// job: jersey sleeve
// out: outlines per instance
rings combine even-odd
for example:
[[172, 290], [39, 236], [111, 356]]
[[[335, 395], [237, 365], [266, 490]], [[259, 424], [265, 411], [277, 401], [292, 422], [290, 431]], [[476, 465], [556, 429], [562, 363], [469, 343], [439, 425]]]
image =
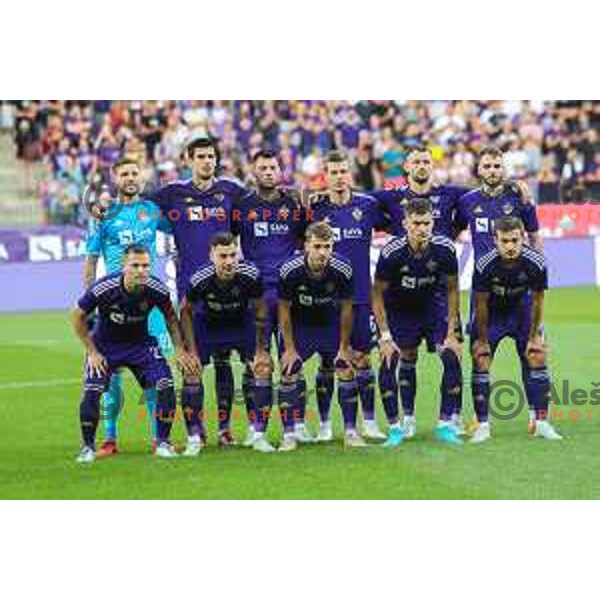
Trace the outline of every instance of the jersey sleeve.
[[546, 261], [544, 255], [528, 248], [523, 251], [530, 265], [529, 274], [529, 286], [532, 291], [543, 291], [548, 289], [548, 275]]
[[393, 259], [391, 255], [384, 255], [383, 250], [379, 256], [376, 266], [375, 274], [375, 278], [387, 282], [391, 280], [391, 264]]
[[86, 256], [99, 256], [102, 254], [103, 236], [103, 222], [94, 218], [90, 218], [88, 224], [85, 245]]
[[344, 300], [352, 299], [353, 295], [353, 291], [354, 287], [353, 282], [354, 277], [351, 265], [347, 265], [350, 272], [346, 271], [340, 272], [339, 279], [339, 299]]
[[153, 305], [157, 306], [164, 316], [167, 322], [176, 318], [175, 315], [175, 311], [173, 306], [168, 288], [158, 278], [151, 278], [148, 285], [152, 292], [152, 301]]
[[256, 266], [247, 263], [240, 268], [240, 272], [243, 278], [244, 286], [244, 290], [250, 298], [256, 299], [261, 297], [263, 294], [263, 285], [260, 273]]
[[539, 229], [539, 223], [536, 209], [535, 205], [531, 203], [525, 204], [520, 204], [520, 215], [524, 225], [526, 232], [537, 232]]
[[80, 297], [77, 302], [77, 306], [83, 311], [88, 314], [94, 311], [97, 307], [99, 303], [99, 298], [94, 292], [94, 286], [87, 289], [83, 296]]
[[489, 274], [489, 266], [482, 266], [481, 260], [476, 263], [473, 275], [473, 288], [475, 292], [485, 292], [489, 293], [491, 290], [491, 280]]
[[280, 271], [278, 286], [278, 296], [281, 300], [288, 301], [292, 301], [294, 293], [293, 280], [293, 272], [291, 273], [285, 270], [284, 271], [285, 263]]
[[212, 270], [205, 268], [196, 272], [191, 278], [186, 291], [185, 295], [188, 301], [192, 303], [199, 302], [202, 298], [205, 292], [211, 277], [212, 277]]
[[454, 276], [458, 274], [458, 262], [455, 248], [450, 240], [447, 239], [440, 243], [440, 254], [441, 258], [440, 265], [444, 273], [449, 276]]

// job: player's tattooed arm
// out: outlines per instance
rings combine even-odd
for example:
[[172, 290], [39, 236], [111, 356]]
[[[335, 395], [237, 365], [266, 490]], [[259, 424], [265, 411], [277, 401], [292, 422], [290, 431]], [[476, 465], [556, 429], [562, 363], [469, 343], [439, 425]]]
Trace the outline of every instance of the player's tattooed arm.
[[87, 365], [92, 374], [96, 376], [101, 376], [106, 373], [107, 365], [106, 359], [98, 350], [90, 334], [87, 322], [87, 313], [77, 305], [71, 312], [70, 319], [77, 336], [82, 343], [86, 351], [87, 357]]
[[254, 372], [257, 377], [267, 376], [271, 370], [271, 363], [268, 345], [270, 341], [266, 339], [265, 334], [267, 315], [267, 308], [265, 300], [261, 297], [255, 301], [256, 331], [256, 352], [253, 363]]
[[459, 303], [459, 292], [458, 275], [447, 275], [447, 282], [448, 306], [448, 326], [446, 338], [446, 345], [450, 347], [460, 356], [460, 343], [456, 335], [456, 327], [460, 321], [459, 310], [460, 312]]
[[98, 256], [88, 255], [85, 260], [84, 267], [84, 287], [87, 288], [93, 284], [96, 278]]
[[399, 350], [394, 342], [388, 325], [384, 302], [384, 293], [389, 285], [388, 282], [382, 280], [376, 277], [374, 283], [371, 294], [371, 300], [372, 308], [379, 331], [379, 348], [381, 356], [390, 367], [393, 356], [399, 353]]
[[340, 322], [340, 345], [337, 358], [343, 360], [349, 367], [352, 363], [350, 340], [353, 323], [353, 303], [352, 298], [346, 298], [341, 301]]
[[287, 375], [291, 373], [296, 362], [299, 358], [295, 346], [291, 316], [291, 301], [280, 299], [278, 306], [278, 317], [283, 338], [284, 346], [284, 352], [281, 359], [282, 373]]
[[529, 334], [529, 342], [535, 344], [541, 344], [540, 333], [543, 320], [544, 304], [544, 290], [533, 291], [532, 296], [532, 303], [531, 326]]
[[529, 243], [531, 247], [538, 251], [543, 253], [543, 239], [539, 232], [540, 231], [532, 231], [527, 233]]
[[185, 375], [198, 375], [200, 371], [200, 364], [196, 353], [187, 350], [176, 315], [170, 300], [169, 300], [162, 311], [165, 317], [168, 330], [174, 345], [177, 363]]
[[488, 304], [489, 296], [489, 292], [476, 292], [476, 320], [478, 332], [478, 337], [474, 344], [474, 353], [479, 357], [485, 357], [490, 356], [491, 352], [489, 344], [488, 326], [489, 320], [489, 309]]

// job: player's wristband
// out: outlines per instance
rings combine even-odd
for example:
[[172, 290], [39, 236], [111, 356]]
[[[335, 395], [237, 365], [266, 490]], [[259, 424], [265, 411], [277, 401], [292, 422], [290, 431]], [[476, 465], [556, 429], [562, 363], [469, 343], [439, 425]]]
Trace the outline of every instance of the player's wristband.
[[381, 332], [379, 339], [379, 343], [382, 343], [391, 342], [393, 338], [392, 337], [391, 332], [388, 330]]

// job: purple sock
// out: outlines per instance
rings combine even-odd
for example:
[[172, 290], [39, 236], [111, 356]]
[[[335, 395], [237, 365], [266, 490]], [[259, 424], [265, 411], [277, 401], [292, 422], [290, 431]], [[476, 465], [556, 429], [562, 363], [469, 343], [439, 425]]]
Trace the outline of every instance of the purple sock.
[[456, 407], [460, 402], [456, 399], [462, 397], [462, 378], [461, 365], [458, 357], [451, 349], [444, 349], [440, 356], [443, 366], [443, 375], [440, 389], [441, 395], [440, 419], [446, 421], [450, 420], [455, 411]]
[[157, 441], [161, 443], [169, 440], [171, 430], [173, 421], [173, 416], [176, 410], [176, 397], [174, 388], [172, 382], [168, 385], [160, 387], [160, 381], [157, 388], [156, 413], [156, 423]]
[[410, 417], [414, 415], [415, 409], [416, 381], [416, 361], [414, 360], [401, 359], [400, 364], [398, 381], [403, 411], [405, 417]]
[[282, 424], [285, 432], [291, 432], [294, 428], [294, 411], [297, 407], [295, 400], [297, 396], [297, 382], [287, 383], [280, 382], [280, 386], [278, 392], [278, 405], [281, 417]]
[[488, 410], [490, 394], [490, 376], [489, 372], [482, 372], [472, 371], [471, 385], [474, 410], [477, 420], [482, 423], [488, 421]]
[[344, 424], [344, 429], [347, 431], [356, 429], [356, 424], [358, 408], [358, 387], [355, 379], [348, 381], [338, 381], [338, 399], [342, 412]]
[[391, 361], [391, 365], [388, 367], [385, 361], [382, 361], [379, 371], [379, 382], [380, 394], [385, 413], [389, 424], [392, 425], [398, 421], [399, 414], [398, 391], [397, 377], [396, 373], [398, 365], [398, 358], [396, 357]]
[[217, 399], [217, 405], [219, 412], [219, 432], [229, 429], [234, 390], [234, 383], [231, 365], [228, 359], [216, 358], [214, 360], [216, 393]]
[[256, 432], [265, 432], [268, 419], [268, 412], [270, 411], [272, 404], [272, 386], [271, 377], [266, 378], [256, 378], [254, 381], [254, 398], [256, 418], [254, 424]]
[[529, 369], [528, 374], [528, 394], [529, 403], [536, 412], [536, 419], [541, 420], [545, 419], [548, 414], [548, 407], [550, 392], [550, 377], [548, 369], [545, 367], [539, 368]]
[[367, 420], [375, 420], [375, 378], [374, 373], [371, 367], [356, 370], [356, 380], [360, 396], [364, 419]]
[[181, 392], [181, 403], [188, 436], [198, 435], [204, 438], [204, 425], [201, 412], [204, 405], [204, 389], [201, 382], [198, 384], [185, 384]]
[[92, 384], [87, 384], [80, 405], [80, 424], [82, 437], [84, 445], [89, 447], [95, 450], [95, 439], [99, 418], [99, 414], [100, 398], [103, 392], [103, 386]]
[[334, 370], [319, 368], [316, 377], [316, 388], [317, 402], [321, 423], [328, 421], [330, 417], [330, 412], [334, 386]]

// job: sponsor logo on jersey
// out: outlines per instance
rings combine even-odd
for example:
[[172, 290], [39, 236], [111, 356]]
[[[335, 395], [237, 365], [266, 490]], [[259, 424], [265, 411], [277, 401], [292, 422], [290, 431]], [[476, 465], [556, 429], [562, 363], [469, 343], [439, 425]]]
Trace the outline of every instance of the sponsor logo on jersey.
[[343, 229], [342, 231], [343, 237], [345, 239], [360, 239], [363, 237], [363, 233], [361, 229], [359, 228], [351, 228], [347, 229]]
[[417, 278], [408, 276], [403, 276], [401, 282], [402, 287], [410, 289], [415, 289], [416, 287], [416, 279]]
[[254, 233], [255, 237], [268, 237], [269, 233], [269, 224], [265, 222], [256, 222], [258, 223], [254, 223]]
[[476, 232], [481, 233], [489, 233], [489, 219], [486, 217], [479, 217], [475, 219]]
[[359, 221], [362, 220], [363, 215], [363, 211], [359, 208], [355, 208], [352, 212], [352, 215], [355, 221]]

